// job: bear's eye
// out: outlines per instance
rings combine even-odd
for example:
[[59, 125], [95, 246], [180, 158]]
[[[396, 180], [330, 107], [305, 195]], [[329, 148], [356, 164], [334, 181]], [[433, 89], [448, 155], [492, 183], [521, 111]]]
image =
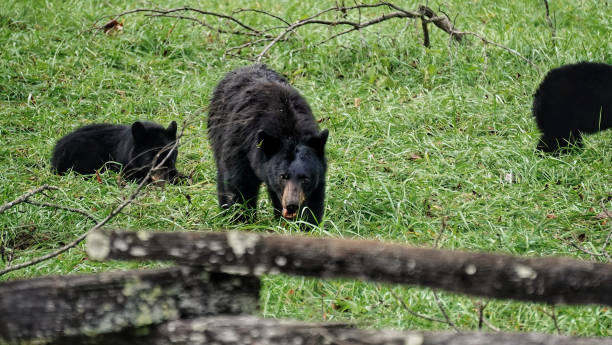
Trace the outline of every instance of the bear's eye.
[[281, 174], [280, 177], [282, 180], [286, 180], [290, 178], [289, 177], [288, 174]]
[[310, 181], [311, 180], [307, 177], [302, 177], [301, 180], [303, 184], [308, 184]]

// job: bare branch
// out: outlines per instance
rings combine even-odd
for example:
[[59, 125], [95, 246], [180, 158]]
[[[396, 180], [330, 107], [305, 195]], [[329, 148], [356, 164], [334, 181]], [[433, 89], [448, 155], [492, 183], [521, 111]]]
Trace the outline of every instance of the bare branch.
[[389, 290], [392, 296], [401, 304], [403, 308], [411, 314], [415, 316], [429, 321], [441, 323], [448, 324], [448, 322], [444, 320], [433, 318], [419, 313], [413, 310], [406, 304], [404, 300], [400, 297], [391, 289]]
[[544, 309], [540, 307], [536, 308], [539, 310], [544, 314], [550, 317], [553, 321], [554, 326], [557, 332], [557, 334], [561, 334], [561, 331], [558, 325], [557, 316], [556, 318], [555, 304], [551, 305], [551, 311], [549, 312]]
[[235, 10], [231, 13], [236, 14], [237, 14], [245, 12], [253, 12], [263, 14], [269, 16], [278, 20], [282, 22], [288, 26], [291, 25], [289, 22], [282, 18], [278, 16], [262, 10], [256, 9], [248, 8], [246, 9], [239, 9]]
[[[137, 13], [147, 13], [147, 16], [152, 17], [169, 17], [194, 21], [212, 30], [217, 32], [237, 35], [258, 36], [264, 35], [263, 32], [253, 28], [232, 16], [214, 12], [206, 11], [190, 7], [181, 7], [177, 8], [164, 10], [140, 8], [127, 11], [111, 16], [115, 20], [127, 15]], [[194, 12], [199, 14], [211, 16], [224, 19], [234, 23], [246, 30], [246, 31], [225, 30], [225, 29], [215, 27], [203, 21], [193, 17], [178, 15], [172, 15], [178, 12]], [[95, 24], [96, 24], [102, 19], [98, 19]], [[97, 29], [101, 29], [101, 27], [94, 27]], [[103, 18], [107, 18], [110, 16], [106, 16]]]
[[487, 39], [483, 36], [477, 33], [468, 31], [454, 31], [452, 35], [469, 35], [474, 36], [480, 39], [483, 43], [492, 45], [507, 51], [523, 60], [528, 63], [537, 70], [540, 71], [540, 69], [537, 65], [527, 58], [525, 57], [517, 51], [513, 49]]
[[549, 6], [548, 2], [547, 0], [543, 0], [545, 5], [545, 12], [546, 20], [551, 30], [551, 34], [554, 39], [556, 36], [556, 29], [550, 17]]
[[4, 204], [5, 205], [0, 206], [0, 214], [7, 210], [8, 209], [16, 205], [27, 201], [29, 198], [38, 193], [40, 193], [46, 190], [58, 190], [59, 188], [54, 186], [44, 185], [42, 186], [31, 190], [23, 195], [12, 201]]
[[[610, 230], [607, 235], [601, 248], [600, 252], [596, 252], [589, 250], [578, 244], [574, 242], [568, 241], [568, 244], [578, 250], [586, 254], [596, 257], [605, 257], [606, 261], [611, 263], [612, 258], [607, 249], [609, 245], [612, 240], [612, 221], [610, 224]], [[604, 207], [602, 214], [607, 215], [611, 213]]]
[[421, 24], [423, 32], [423, 45], [428, 48], [430, 47], [430, 41], [428, 28], [427, 23], [428, 25], [428, 21], [422, 15], [421, 20]]
[[[457, 326], [453, 323], [448, 314], [446, 310], [435, 289], [432, 289], [433, 295], [437, 305], [440, 311], [445, 319], [447, 324], [451, 326], [457, 333], [461, 334], [461, 332]], [[443, 216], [441, 222], [441, 230], [436, 238], [434, 242], [434, 248], [438, 248], [439, 243], [446, 229], [448, 216]]]
[[491, 324], [484, 316], [484, 309], [488, 306], [488, 302], [482, 303], [484, 302], [478, 301], [472, 301], [477, 310], [479, 318], [478, 326], [478, 330], [482, 332], [482, 328], [483, 324], [487, 326], [487, 327], [495, 332], [500, 332], [500, 329]]
[[46, 207], [65, 210], [71, 212], [78, 213], [95, 222], [97, 222], [97, 220], [94, 216], [87, 212], [83, 210], [64, 206], [57, 204], [47, 203], [43, 202], [39, 202], [31, 200], [27, 200], [26, 203], [37, 206]]
[[436, 290], [432, 290], [434, 298], [440, 310], [446, 321], [456, 332], [460, 334], [462, 333], [458, 327], [452, 321], [449, 316], [443, 304], [439, 298], [439, 297]]
[[[248, 41], [235, 47], [228, 48], [225, 52], [226, 55], [235, 56], [229, 52], [268, 42], [254, 59], [256, 61], [261, 61], [271, 48], [290, 34], [295, 33], [298, 28], [308, 25], [321, 25], [333, 27], [338, 26], [350, 26], [346, 30], [336, 33], [318, 43], [324, 43], [343, 35], [395, 18], [421, 19], [424, 38], [424, 45], [428, 47], [431, 43], [429, 37], [428, 23], [432, 23], [437, 27], [449, 34], [454, 41], [461, 42], [464, 36], [469, 35], [477, 37], [485, 44], [490, 44], [505, 50], [527, 62], [539, 71], [539, 69], [534, 63], [513, 49], [489, 40], [482, 35], [474, 32], [457, 30], [447, 15], [437, 15], [433, 10], [426, 6], [420, 6], [418, 11], [408, 11], [392, 3], [382, 1], [372, 4], [363, 4], [357, 3], [351, 7], [337, 4], [333, 7], [328, 8], [292, 23], [281, 17], [259, 9], [236, 9], [230, 15], [206, 11], [191, 7], [182, 7], [164, 10], [139, 8], [123, 12], [110, 17], [116, 20], [122, 16], [141, 12], [150, 17], [166, 17], [194, 21], [212, 31], [224, 34], [240, 35], [254, 37]], [[265, 28], [255, 28], [236, 18], [235, 15], [245, 12], [250, 12], [270, 17], [282, 22], [285, 26], [276, 26]], [[211, 16], [231, 22], [241, 28], [240, 30], [229, 30], [214, 26], [201, 19], [181, 14], [178, 12], [193, 12], [205, 16]], [[382, 8], [393, 10], [393, 12], [383, 14], [366, 22], [362, 22], [362, 9]], [[347, 13], [357, 10], [359, 20], [355, 21], [347, 20]], [[321, 19], [322, 16], [331, 12], [337, 12], [336, 20], [329, 20]], [[275, 35], [267, 34], [275, 30], [282, 30]]]

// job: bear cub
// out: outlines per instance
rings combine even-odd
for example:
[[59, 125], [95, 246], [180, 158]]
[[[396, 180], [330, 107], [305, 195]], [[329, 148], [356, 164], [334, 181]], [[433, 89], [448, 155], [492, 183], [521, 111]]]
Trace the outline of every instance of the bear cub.
[[[329, 133], [327, 129], [320, 132], [307, 101], [281, 75], [261, 64], [240, 68], [227, 74], [214, 90], [209, 108], [208, 123], [208, 134], [217, 168], [217, 187], [219, 204], [223, 208], [228, 208], [237, 203], [252, 210], [256, 208], [258, 192], [262, 182], [267, 186], [268, 194], [277, 217], [281, 216], [287, 219], [301, 219], [312, 224], [320, 222], [324, 214], [325, 178], [327, 167], [325, 155], [325, 146]], [[245, 221], [247, 217], [240, 215], [240, 220]]]
[[537, 146], [540, 151], [557, 153], [571, 145], [582, 147], [582, 133], [592, 133], [612, 127], [612, 66], [601, 63], [582, 62], [577, 64], [563, 66], [549, 71], [534, 95], [533, 114], [542, 135]]
[[[172, 147], [176, 139], [177, 124], [173, 120], [166, 129], [156, 123], [136, 121], [131, 125], [93, 124], [82, 127], [59, 139], [53, 151], [51, 162], [52, 171], [58, 174], [63, 174], [71, 170], [81, 174], [94, 174], [98, 169], [105, 167], [117, 172], [122, 171], [125, 177], [132, 180], [142, 180], [147, 174], [157, 153], [162, 151], [157, 161], [160, 161], [166, 157], [165, 152]], [[178, 175], [175, 167], [178, 151], [174, 149], [164, 163], [162, 168], [152, 172], [151, 178], [152, 182], [173, 181]]]

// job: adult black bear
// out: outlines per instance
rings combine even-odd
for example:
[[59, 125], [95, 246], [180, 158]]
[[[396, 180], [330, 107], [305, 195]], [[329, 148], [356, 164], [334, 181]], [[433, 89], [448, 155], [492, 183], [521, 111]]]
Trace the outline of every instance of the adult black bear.
[[[64, 174], [70, 170], [83, 174], [92, 174], [105, 165], [110, 169], [116, 171], [123, 169], [124, 176], [129, 179], [141, 180], [146, 176], [157, 153], [163, 150], [168, 150], [175, 143], [177, 126], [175, 120], [166, 128], [154, 123], [137, 121], [130, 126], [105, 124], [92, 124], [80, 128], [58, 140], [51, 159], [52, 171], [59, 174]], [[174, 149], [164, 163], [163, 167], [151, 173], [151, 181], [173, 181], [177, 175], [175, 165], [178, 150]], [[158, 160], [160, 161], [166, 157], [163, 151]]]
[[612, 127], [612, 66], [607, 64], [582, 62], [577, 64], [563, 66], [550, 71], [543, 80], [535, 94], [533, 105], [533, 113], [542, 136], [537, 146], [538, 149], [547, 152], [557, 152], [570, 145], [582, 147], [582, 133], [592, 133]]
[[[325, 155], [325, 145], [329, 134], [328, 130], [319, 131], [318, 126], [306, 101], [281, 75], [261, 64], [238, 69], [228, 73], [215, 89], [209, 108], [208, 131], [217, 167], [217, 184], [219, 205], [224, 209], [238, 203], [255, 210], [260, 184], [265, 182], [276, 215], [289, 219], [300, 218], [312, 224], [320, 222], [324, 213], [325, 177], [327, 166]], [[241, 215], [240, 220], [247, 219]]]

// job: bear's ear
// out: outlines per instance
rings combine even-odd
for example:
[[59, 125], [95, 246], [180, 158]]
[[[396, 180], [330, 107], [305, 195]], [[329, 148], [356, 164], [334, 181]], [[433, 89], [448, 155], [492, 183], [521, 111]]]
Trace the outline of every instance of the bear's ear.
[[146, 140], [147, 136], [146, 130], [143, 124], [142, 123], [137, 121], [132, 124], [131, 129], [132, 135], [136, 143], [137, 142], [143, 142]]
[[281, 144], [279, 139], [270, 135], [261, 129], [257, 134], [257, 147], [263, 151], [265, 155], [269, 158], [280, 150]]
[[174, 139], [176, 139], [177, 125], [176, 121], [172, 121], [166, 130], [167, 135], [171, 138]]
[[311, 137], [307, 139], [306, 144], [307, 145], [311, 147], [321, 156], [323, 156], [325, 147], [329, 134], [329, 133], [328, 129], [323, 129], [319, 134], [311, 136]]

